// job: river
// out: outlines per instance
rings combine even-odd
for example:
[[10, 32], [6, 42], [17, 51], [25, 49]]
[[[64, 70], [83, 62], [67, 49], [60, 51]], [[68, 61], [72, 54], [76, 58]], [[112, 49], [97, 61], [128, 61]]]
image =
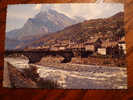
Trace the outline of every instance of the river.
[[[112, 67], [100, 66], [86, 65], [79, 65], [82, 66], [86, 67], [87, 70], [83, 71], [73, 71], [61, 69], [54, 67], [43, 66], [32, 64], [28, 65], [28, 60], [20, 58], [15, 58], [10, 57], [3, 59], [8, 62], [21, 71], [22, 70], [25, 68], [29, 68], [31, 66], [29, 65], [33, 65], [37, 67], [37, 72], [41, 78], [47, 79], [50, 80], [55, 81], [59, 84], [65, 89], [127, 89], [127, 72], [126, 68]], [[80, 66], [78, 65], [80, 64], [72, 64], [75, 66]]]

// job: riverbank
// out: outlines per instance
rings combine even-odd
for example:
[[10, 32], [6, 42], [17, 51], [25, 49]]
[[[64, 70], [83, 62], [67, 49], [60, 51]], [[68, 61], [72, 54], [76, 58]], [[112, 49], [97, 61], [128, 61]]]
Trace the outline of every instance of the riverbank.
[[61, 57], [57, 57], [47, 56], [48, 57], [44, 57], [38, 62], [36, 64], [44, 66], [54, 67], [55, 66], [61, 69], [78, 71], [87, 71], [89, 66], [92, 66], [103, 67], [103, 66], [108, 68], [111, 67], [109, 68], [113, 67], [117, 67], [126, 68], [125, 65], [126, 61], [123, 59], [119, 59], [103, 58], [97, 58], [93, 57], [83, 58], [77, 57], [73, 57], [69, 63], [61, 63], [61, 61], [65, 58]]
[[29, 65], [29, 68], [20, 68], [18, 65], [18, 68], [15, 66], [11, 64], [8, 61], [4, 61], [4, 70], [3, 79], [4, 77], [3, 82], [3, 87], [10, 88], [44, 88], [48, 89], [55, 88], [59, 88], [60, 86], [55, 82], [51, 80], [43, 80], [39, 75], [37, 72], [37, 68], [34, 64], [34, 67], [33, 65]]

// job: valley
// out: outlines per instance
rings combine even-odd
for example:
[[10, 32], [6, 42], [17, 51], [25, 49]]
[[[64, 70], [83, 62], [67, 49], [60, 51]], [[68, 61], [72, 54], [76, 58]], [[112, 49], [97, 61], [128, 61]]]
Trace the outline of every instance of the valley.
[[[68, 89], [127, 89], [127, 79], [126, 46], [125, 37], [126, 33], [124, 29], [124, 16], [123, 5], [119, 5], [117, 10], [116, 4], [105, 4], [102, 2], [110, 2], [110, 0], [97, 0], [96, 4], [84, 5], [88, 10], [87, 12], [83, 11], [81, 12], [77, 9], [74, 8], [82, 8], [81, 5], [62, 5], [65, 7], [71, 8], [72, 12], [77, 13], [72, 16], [68, 9], [60, 9], [60, 5], [48, 5], [43, 8], [42, 5], [39, 5], [41, 10], [35, 15], [26, 19], [26, 21], [21, 28], [12, 30], [6, 33], [5, 49], [4, 62], [4, 77], [3, 86], [11, 88], [44, 88], [51, 89], [55, 88]], [[99, 10], [93, 13], [90, 8], [100, 8], [103, 6], [107, 8], [108, 12], [104, 9]], [[30, 8], [34, 6], [35, 10], [39, 6], [30, 5]], [[112, 7], [110, 13], [108, 7]], [[85, 16], [81, 16], [83, 12]]]

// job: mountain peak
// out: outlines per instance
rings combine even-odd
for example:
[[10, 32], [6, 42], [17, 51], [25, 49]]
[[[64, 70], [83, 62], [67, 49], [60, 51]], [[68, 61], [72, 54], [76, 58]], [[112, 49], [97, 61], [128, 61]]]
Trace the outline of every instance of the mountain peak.
[[[20, 28], [20, 29], [8, 32], [6, 36], [9, 38], [11, 38], [22, 41], [28, 41], [26, 40], [30, 41], [30, 39], [34, 40], [34, 38], [42, 36], [48, 34], [59, 31], [63, 29], [64, 29], [64, 28], [76, 23], [76, 21], [61, 13], [59, 13], [56, 11], [52, 9], [48, 9], [47, 11], [40, 11], [37, 15], [32, 18], [29, 18], [22, 28]], [[27, 42], [24, 43], [27, 44]]]
[[57, 15], [57, 16], [61, 14], [62, 13], [60, 13], [55, 10], [51, 9], [48, 9], [44, 11], [40, 11], [35, 17], [36, 18], [40, 18], [52, 15], [53, 17], [53, 15]]

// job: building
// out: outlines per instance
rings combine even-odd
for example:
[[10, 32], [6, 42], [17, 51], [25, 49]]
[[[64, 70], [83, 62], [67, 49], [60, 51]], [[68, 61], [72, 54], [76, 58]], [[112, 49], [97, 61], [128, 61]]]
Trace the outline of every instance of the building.
[[41, 47], [44, 49], [49, 49], [51, 47], [48, 45], [44, 46]]
[[67, 48], [62, 46], [58, 48], [60, 49], [58, 50], [65, 50]]
[[60, 49], [57, 47], [51, 47], [50, 50], [53, 51], [58, 51]]
[[126, 44], [123, 40], [123, 42], [119, 42], [118, 45], [121, 49], [122, 47], [122, 49], [124, 52], [125, 55], [126, 53]]
[[85, 46], [85, 50], [88, 51], [95, 51], [95, 46], [92, 44], [86, 44]]
[[106, 48], [98, 48], [97, 51], [98, 54], [102, 55], [106, 55]]
[[113, 47], [117, 45], [119, 43], [115, 41], [110, 42], [109, 40], [102, 42], [101, 46], [105, 48], [109, 47]]

